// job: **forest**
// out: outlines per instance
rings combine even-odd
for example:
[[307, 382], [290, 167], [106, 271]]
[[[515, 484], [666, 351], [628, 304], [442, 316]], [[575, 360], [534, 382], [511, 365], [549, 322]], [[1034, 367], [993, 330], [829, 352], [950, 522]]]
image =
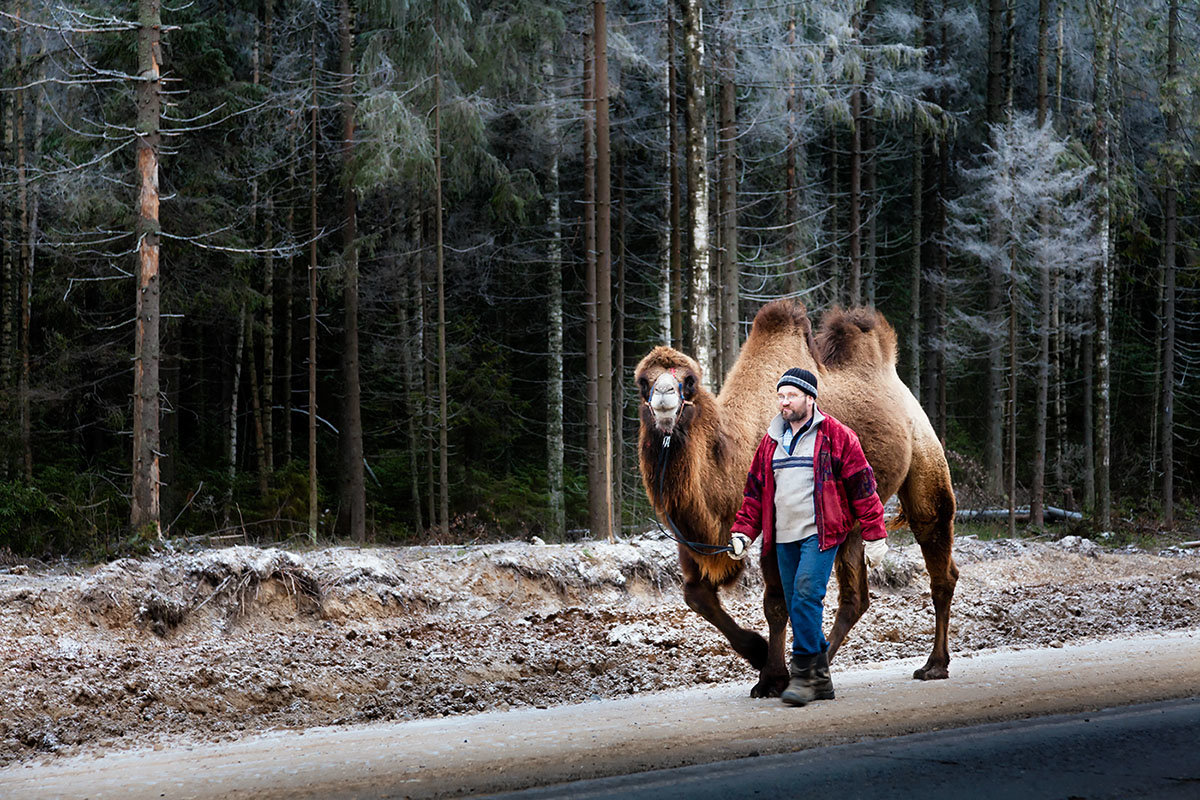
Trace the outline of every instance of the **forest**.
[[900, 374], [921, 402], [948, 451], [961, 508], [1029, 506], [1028, 527], [1040, 530], [1048, 507], [1082, 511], [1085, 531], [1196, 525], [1200, 454], [1200, 280], [1196, 135], [1200, 127], [1200, 9], [1193, 0], [834, 0], [830, 2], [469, 0], [5, 0], [0, 11], [0, 416], [0, 548], [27, 555], [108, 555], [151, 547], [165, 539], [464, 543], [501, 535], [559, 540], [630, 535], [653, 524], [637, 470], [638, 399], [631, 370], [650, 347], [668, 342], [695, 357], [716, 391], [760, 305], [779, 296], [801, 299], [815, 323], [832, 307], [868, 304], [882, 311], [898, 333]]

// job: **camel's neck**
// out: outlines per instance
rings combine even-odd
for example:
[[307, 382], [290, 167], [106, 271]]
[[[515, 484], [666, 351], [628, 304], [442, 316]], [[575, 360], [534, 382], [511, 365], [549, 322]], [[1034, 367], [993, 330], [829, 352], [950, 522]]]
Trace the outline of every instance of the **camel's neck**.
[[653, 483], [655, 495], [659, 495], [662, 486], [663, 501], [669, 505], [672, 498], [678, 501], [680, 489], [687, 496], [703, 495], [706, 491], [704, 483], [729, 472], [731, 463], [730, 442], [736, 440], [726, 428], [727, 417], [714, 396], [706, 391], [701, 391], [693, 401], [693, 405], [669, 438], [650, 428], [650, 446], [645, 464], [653, 471], [646, 478]]

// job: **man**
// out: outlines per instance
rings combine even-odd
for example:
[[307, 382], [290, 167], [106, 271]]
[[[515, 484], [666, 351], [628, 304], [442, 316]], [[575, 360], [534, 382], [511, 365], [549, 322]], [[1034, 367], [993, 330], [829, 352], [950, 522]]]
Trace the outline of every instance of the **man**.
[[746, 555], [750, 543], [762, 531], [764, 550], [774, 548], [793, 634], [789, 685], [782, 695], [783, 702], [800, 707], [814, 700], [835, 698], [827, 656], [828, 642], [822, 632], [823, 603], [835, 556], [856, 521], [860, 523], [868, 564], [879, 564], [888, 548], [881, 504], [873, 471], [853, 430], [817, 408], [817, 377], [807, 369], [788, 369], [776, 384], [780, 414], [772, 421], [753, 458], [744, 491], [744, 499], [733, 524], [730, 557], [739, 560]]

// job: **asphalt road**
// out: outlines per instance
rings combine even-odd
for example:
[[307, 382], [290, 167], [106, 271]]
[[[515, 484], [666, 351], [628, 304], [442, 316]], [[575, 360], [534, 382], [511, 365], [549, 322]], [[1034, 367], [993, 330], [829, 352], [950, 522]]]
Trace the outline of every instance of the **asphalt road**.
[[[762, 796], [809, 796], [809, 787], [796, 788], [797, 775], [786, 759], [825, 763], [815, 748], [861, 748], [837, 771], [813, 778], [840, 797], [1000, 797], [1026, 769], [1030, 784], [1088, 774], [1114, 795], [1066, 790], [1038, 795], [1020, 788], [1016, 797], [1200, 797], [1191, 746], [1200, 747], [1193, 702], [1176, 704], [1190, 719], [1165, 710], [1138, 723], [1162, 729], [1162, 736], [1140, 737], [1130, 728], [1104, 747], [1084, 734], [1099, 722], [1085, 722], [1076, 733], [1050, 719], [1035, 723], [1021, 720], [1194, 697], [1200, 692], [1200, 629], [1042, 650], [996, 651], [952, 660], [950, 680], [924, 683], [910, 679], [917, 659], [833, 672], [838, 698], [797, 709], [747, 696], [752, 682], [643, 694], [624, 699], [405, 722], [271, 732], [224, 743], [169, 742], [147, 749], [53, 759], [0, 769], [0, 798], [174, 799], [447, 797], [545, 786], [553, 797], [577, 794], [555, 784], [715, 763], [713, 776], [695, 778], [698, 787], [717, 786], [718, 774], [734, 781], [722, 794], [748, 795], [738, 777], [763, 772]], [[978, 734], [963, 727], [997, 722], [1001, 740], [971, 754], [947, 756], [955, 743], [972, 741]], [[894, 737], [910, 737], [912, 757], [888, 756]], [[1080, 753], [1099, 749], [1106, 773], [1075, 759]], [[1037, 727], [1053, 737], [1044, 744], [1026, 745], [1023, 736]], [[910, 796], [902, 793], [914, 775], [934, 783]], [[1161, 753], [1170, 771], [1148, 766], [1147, 753]], [[657, 799], [669, 796], [661, 783], [647, 785]], [[1106, 712], [1087, 719], [1118, 718], [1122, 712]], [[937, 796], [943, 780], [957, 787]]]
[[943, 797], [988, 800], [1126, 800], [1131, 797], [1164, 800], [1195, 800], [1200, 794], [1200, 697], [1189, 699], [955, 729], [775, 755], [571, 783], [488, 796], [489, 800], [536, 800], [540, 798], [623, 798], [627, 800], [703, 800], [736, 797], [792, 798], [805, 796], [857, 800], [901, 800]]

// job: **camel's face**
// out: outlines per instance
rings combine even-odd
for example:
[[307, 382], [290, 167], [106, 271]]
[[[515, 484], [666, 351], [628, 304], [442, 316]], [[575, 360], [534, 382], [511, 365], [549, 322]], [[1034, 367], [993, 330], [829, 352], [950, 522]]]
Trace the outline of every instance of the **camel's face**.
[[696, 380], [690, 370], [667, 369], [660, 372], [651, 382], [650, 375], [644, 374], [638, 378], [640, 392], [651, 413], [655, 430], [664, 435], [671, 434], [681, 418], [685, 405], [695, 393]]

